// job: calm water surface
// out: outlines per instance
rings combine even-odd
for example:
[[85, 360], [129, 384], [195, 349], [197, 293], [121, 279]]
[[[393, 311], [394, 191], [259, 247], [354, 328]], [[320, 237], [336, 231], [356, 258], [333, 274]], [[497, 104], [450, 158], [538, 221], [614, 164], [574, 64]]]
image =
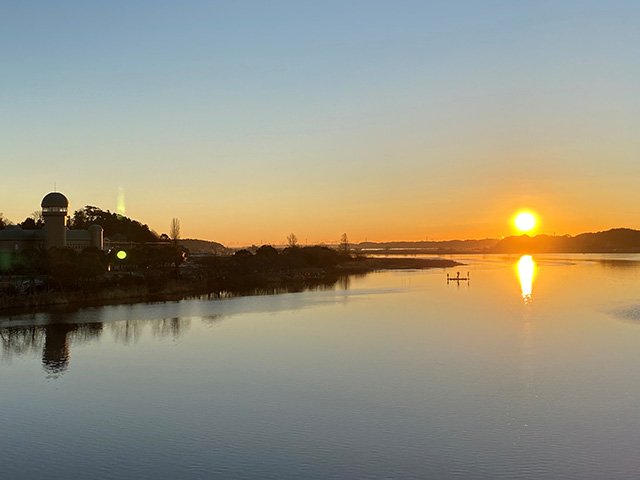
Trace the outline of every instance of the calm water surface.
[[1, 358], [0, 367], [0, 449], [3, 453], [2, 478], [126, 479], [267, 478], [356, 478], [565, 479], [640, 478], [640, 255], [551, 255], [526, 258], [498, 256], [466, 257], [460, 275], [470, 272], [471, 282], [446, 282], [446, 274], [457, 270], [395, 271], [372, 274], [329, 290], [266, 296], [94, 308], [70, 314], [41, 314], [0, 319]]

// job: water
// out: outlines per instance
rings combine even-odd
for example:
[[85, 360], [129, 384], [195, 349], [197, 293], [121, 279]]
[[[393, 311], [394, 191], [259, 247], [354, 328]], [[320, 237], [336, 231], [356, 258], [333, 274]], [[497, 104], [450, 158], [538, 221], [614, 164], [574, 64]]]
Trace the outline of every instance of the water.
[[446, 282], [446, 272], [455, 275], [456, 269], [375, 273], [330, 290], [266, 296], [94, 308], [68, 314], [41, 314], [0, 319], [2, 347], [0, 369], [0, 449], [3, 453], [2, 478], [194, 479], [199, 478], [334, 478], [585, 479], [640, 478], [640, 255], [551, 255], [522, 259], [504, 256], [465, 256], [461, 276], [470, 272], [471, 282]]

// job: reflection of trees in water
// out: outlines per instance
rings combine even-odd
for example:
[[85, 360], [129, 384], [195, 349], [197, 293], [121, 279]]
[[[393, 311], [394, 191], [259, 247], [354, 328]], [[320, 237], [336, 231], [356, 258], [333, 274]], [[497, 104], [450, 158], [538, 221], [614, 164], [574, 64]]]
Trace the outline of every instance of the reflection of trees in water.
[[[17, 326], [0, 328], [0, 356], [4, 362], [10, 362], [15, 358], [23, 356], [41, 356], [43, 368], [49, 378], [57, 378], [66, 372], [69, 367], [72, 347], [89, 343], [100, 338], [104, 329], [104, 323], [84, 323], [80, 324], [66, 323], [57, 323], [41, 326]], [[135, 320], [111, 323], [107, 324], [113, 335], [116, 342], [127, 345], [138, 341], [148, 327], [154, 338], [171, 338], [175, 340], [187, 331], [192, 319], [183, 319], [175, 317], [149, 320]]]
[[631, 260], [621, 259], [599, 259], [595, 261], [597, 261], [599, 265], [605, 269], [614, 270], [624, 270], [628, 271], [633, 270], [640, 267], [640, 262]]
[[191, 318], [183, 318], [175, 317], [173, 318], [169, 318], [154, 320], [150, 321], [152, 335], [157, 338], [158, 337], [163, 338], [170, 337], [174, 340], [176, 340], [190, 328], [191, 322]]
[[338, 282], [340, 286], [343, 290], [348, 290], [350, 286], [351, 281], [350, 276], [346, 275], [340, 277]]
[[260, 296], [319, 291], [333, 291], [338, 287], [345, 290], [350, 289], [351, 277], [361, 278], [367, 275], [367, 273], [361, 274], [352, 274], [342, 275], [340, 274], [328, 275], [318, 278], [303, 278], [292, 280], [288, 283], [284, 284], [271, 285], [243, 290], [225, 290], [183, 297], [186, 299], [209, 300], [250, 296]]
[[200, 317], [202, 323], [206, 325], [211, 327], [216, 326], [220, 326], [225, 318], [229, 316], [230, 315], [215, 314], [211, 314], [213, 315], [209, 315]]
[[52, 324], [44, 326], [26, 326], [6, 327], [0, 329], [0, 336], [2, 348], [2, 357], [4, 361], [10, 361], [15, 357], [26, 355], [42, 355], [42, 367], [49, 376], [57, 377], [63, 374], [68, 368], [70, 360], [70, 345], [86, 344], [100, 337], [102, 333], [102, 324], [98, 323], [88, 324], [66, 324]]
[[[16, 326], [0, 328], [0, 357], [6, 362], [11, 362], [13, 358], [23, 356], [41, 356], [43, 368], [49, 377], [59, 377], [69, 368], [72, 346], [89, 343], [100, 338], [105, 328], [110, 330], [115, 342], [128, 345], [137, 343], [148, 329], [154, 338], [169, 338], [176, 340], [189, 330], [192, 319], [175, 317], [145, 320], [129, 320], [110, 323], [68, 323], [63, 321], [70, 318], [68, 313], [63, 314], [50, 314], [50, 319], [55, 322], [48, 325], [32, 326]], [[228, 298], [252, 295], [271, 295], [309, 291], [330, 291], [338, 288], [346, 290], [350, 288], [350, 275], [336, 275], [319, 279], [297, 281], [291, 284], [258, 288], [243, 292], [220, 292], [192, 297], [199, 299], [211, 299]], [[199, 318], [205, 323], [211, 326], [218, 324], [229, 315], [215, 314]]]
[[137, 320], [126, 320], [108, 324], [108, 328], [113, 336], [115, 342], [127, 345], [138, 342], [142, 333], [141, 321]]
[[172, 318], [167, 318], [144, 320], [130, 320], [117, 322], [108, 324], [108, 327], [112, 334], [115, 342], [125, 345], [135, 344], [141, 339], [146, 329], [149, 328], [154, 338], [171, 338], [176, 341], [190, 328], [191, 322], [191, 318], [184, 318], [174, 317]]
[[44, 344], [45, 334], [45, 327], [10, 327], [0, 329], [0, 337], [2, 348], [2, 357], [3, 361], [10, 362], [16, 357], [27, 355], [36, 355], [41, 352]]

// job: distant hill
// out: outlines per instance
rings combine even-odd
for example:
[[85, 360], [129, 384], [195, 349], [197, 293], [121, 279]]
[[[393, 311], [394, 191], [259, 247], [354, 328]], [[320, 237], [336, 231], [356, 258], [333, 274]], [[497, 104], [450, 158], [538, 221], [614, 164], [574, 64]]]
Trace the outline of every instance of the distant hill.
[[585, 233], [575, 236], [561, 236], [539, 235], [531, 238], [527, 235], [506, 237], [498, 242], [491, 250], [497, 253], [640, 253], [640, 231], [626, 228], [618, 228], [606, 231], [591, 233]]
[[591, 233], [585, 233], [575, 236], [566, 235], [562, 236], [540, 235], [533, 237], [526, 235], [506, 237], [500, 240], [496, 239], [406, 242], [401, 241], [391, 242], [364, 242], [351, 246], [355, 251], [359, 250], [366, 254], [381, 254], [392, 253], [401, 254], [494, 253], [640, 253], [640, 231], [626, 228], [617, 228], [606, 231]]
[[216, 254], [231, 253], [232, 250], [217, 242], [213, 242], [209, 241], [194, 239], [180, 239], [180, 244], [189, 249], [190, 253], [212, 253]]
[[496, 239], [483, 239], [479, 240], [459, 240], [437, 241], [427, 241], [409, 242], [405, 241], [383, 242], [362, 242], [353, 246], [354, 249], [374, 252], [382, 250], [383, 251], [393, 250], [395, 252], [399, 251], [406, 252], [413, 250], [424, 251], [431, 251], [435, 253], [454, 252], [458, 253], [463, 252], [486, 252], [497, 245], [500, 240]]

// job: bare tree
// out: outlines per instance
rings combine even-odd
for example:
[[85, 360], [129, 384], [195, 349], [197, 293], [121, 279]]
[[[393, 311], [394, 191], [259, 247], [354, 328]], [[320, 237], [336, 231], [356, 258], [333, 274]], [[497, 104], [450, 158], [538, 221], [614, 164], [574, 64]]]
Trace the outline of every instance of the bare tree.
[[28, 217], [32, 219], [33, 219], [36, 228], [42, 228], [44, 225], [44, 217], [42, 213], [42, 210], [36, 210]]
[[169, 235], [172, 241], [175, 250], [174, 255], [174, 259], [175, 273], [176, 279], [179, 278], [179, 266], [183, 259], [181, 250], [178, 243], [180, 238], [180, 222], [178, 218], [173, 218], [171, 222], [170, 227]]
[[174, 245], [177, 249], [179, 238], [180, 240], [180, 220], [177, 218], [173, 218], [171, 222], [169, 235], [174, 244]]
[[289, 247], [296, 247], [298, 243], [298, 239], [296, 235], [293, 233], [292, 233], [288, 236], [287, 237], [287, 242]]
[[339, 251], [344, 254], [348, 255], [349, 253], [350, 248], [347, 233], [343, 233], [341, 237], [339, 247]]

